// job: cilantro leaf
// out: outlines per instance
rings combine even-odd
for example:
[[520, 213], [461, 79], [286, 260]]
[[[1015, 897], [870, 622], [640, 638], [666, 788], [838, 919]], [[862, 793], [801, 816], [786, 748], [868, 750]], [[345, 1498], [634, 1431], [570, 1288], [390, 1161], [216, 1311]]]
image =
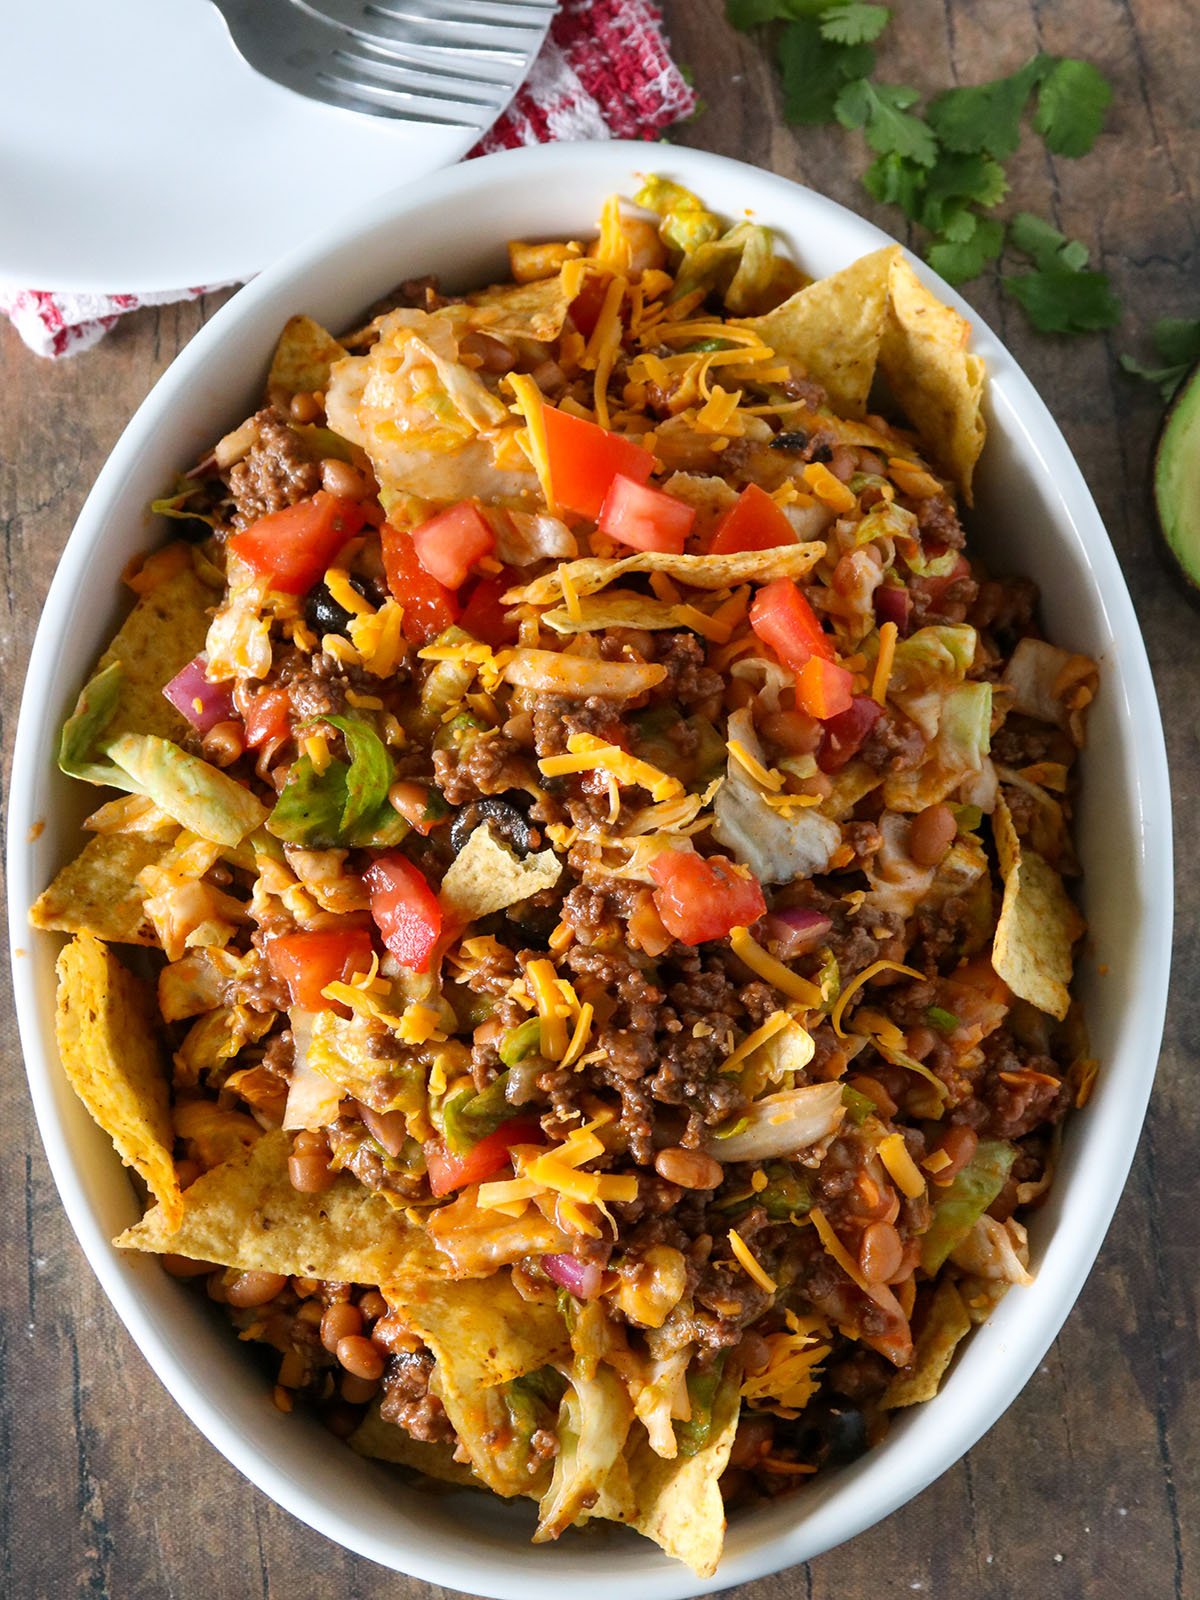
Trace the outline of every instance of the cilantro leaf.
[[985, 265], [999, 255], [1004, 239], [1004, 224], [994, 218], [978, 218], [969, 236], [964, 240], [943, 239], [935, 240], [926, 251], [926, 260], [947, 282], [956, 285], [979, 275]]
[[1069, 240], [1049, 223], [1031, 213], [1021, 211], [1010, 222], [1009, 243], [1017, 250], [1031, 259], [1038, 270], [1045, 271], [1059, 269], [1078, 271], [1086, 267], [1089, 259], [1087, 247], [1077, 240]]
[[859, 79], [874, 69], [874, 52], [866, 45], [846, 46], [832, 43], [823, 38], [815, 20], [792, 21], [782, 30], [778, 50], [784, 94], [784, 117], [791, 123], [810, 125], [835, 121], [835, 104], [847, 79]]
[[826, 40], [847, 45], [870, 43], [877, 39], [888, 25], [892, 14], [885, 5], [862, 3], [858, 0], [838, 0], [821, 15], [820, 30]]
[[952, 89], [936, 96], [928, 108], [927, 117], [941, 143], [952, 151], [971, 153], [984, 152], [1000, 160], [1013, 155], [1019, 142], [1021, 117], [1031, 91], [1051, 67], [1052, 57], [1039, 53], [1012, 75], [980, 85]]
[[1120, 306], [1112, 294], [1107, 274], [1060, 267], [1007, 276], [1003, 280], [1007, 289], [1022, 306], [1035, 328], [1046, 333], [1075, 334], [1103, 330], [1116, 324], [1120, 317]]
[[1111, 86], [1101, 73], [1088, 62], [1072, 58], [1064, 58], [1057, 61], [1040, 83], [1034, 126], [1052, 152], [1070, 157], [1079, 157], [1090, 151], [1102, 127], [1112, 95]]
[[977, 214], [962, 202], [956, 202], [942, 209], [941, 225], [939, 230], [944, 240], [956, 243], [964, 243], [970, 239], [976, 231], [980, 219]]
[[922, 213], [927, 170], [918, 164], [895, 153], [879, 156], [869, 167], [862, 178], [865, 189], [878, 201], [897, 205], [911, 221], [919, 221]]
[[776, 21], [790, 21], [819, 16], [829, 6], [830, 0], [727, 0], [726, 13], [728, 21], [737, 29], [744, 31]]
[[834, 109], [838, 119], [847, 128], [863, 128], [868, 145], [881, 155], [895, 154], [909, 158], [922, 166], [932, 166], [937, 157], [937, 143], [929, 126], [920, 118], [909, 114], [907, 108], [919, 100], [918, 92], [907, 86], [876, 84], [864, 79], [847, 84], [837, 98]]
[[1200, 320], [1169, 318], [1158, 321], [1153, 327], [1153, 340], [1163, 365], [1155, 368], [1147, 367], [1128, 355], [1121, 355], [1121, 365], [1126, 371], [1157, 385], [1164, 401], [1170, 401], [1194, 365], [1200, 361]]

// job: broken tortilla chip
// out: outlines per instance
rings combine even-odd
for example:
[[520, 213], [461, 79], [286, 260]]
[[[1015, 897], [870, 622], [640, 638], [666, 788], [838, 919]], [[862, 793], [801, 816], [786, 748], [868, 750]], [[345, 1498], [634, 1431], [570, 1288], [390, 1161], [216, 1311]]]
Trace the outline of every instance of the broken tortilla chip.
[[439, 898], [448, 920], [464, 925], [527, 899], [531, 896], [556, 884], [561, 874], [562, 866], [552, 849], [519, 859], [511, 849], [494, 838], [489, 827], [485, 823], [475, 828], [448, 870], [442, 884]]
[[467, 296], [470, 326], [483, 332], [529, 338], [541, 342], [549, 342], [559, 338], [571, 301], [560, 273], [553, 277], [515, 286], [505, 285], [495, 286]]
[[968, 350], [970, 324], [928, 290], [898, 251], [891, 264], [887, 314], [878, 363], [904, 415], [915, 428], [933, 458], [957, 483], [967, 504], [972, 504], [972, 477], [987, 433], [980, 409], [986, 368], [981, 358]]
[[283, 410], [297, 393], [328, 389], [331, 365], [347, 354], [345, 348], [321, 325], [305, 314], [290, 317], [284, 327], [272, 358], [267, 387], [267, 392], [272, 404]]
[[107, 942], [157, 947], [158, 940], [152, 923], [145, 910], [145, 893], [135, 880], [142, 870], [162, 860], [171, 846], [134, 834], [97, 836], [91, 839], [80, 854], [61, 870], [35, 903], [29, 914], [31, 924], [39, 929], [92, 935]]
[[560, 635], [599, 631], [611, 627], [626, 627], [654, 631], [689, 627], [695, 619], [695, 609], [682, 604], [673, 604], [634, 592], [617, 590], [595, 597], [590, 596], [580, 601], [577, 616], [565, 607], [545, 612], [540, 620], [548, 627]]
[[97, 672], [119, 660], [124, 670], [116, 711], [104, 731], [106, 743], [125, 733], [150, 734], [176, 741], [187, 731], [188, 723], [162, 693], [163, 687], [205, 647], [210, 610], [216, 598], [190, 564], [141, 597], [98, 662]]
[[705, 1443], [694, 1455], [663, 1459], [651, 1449], [648, 1437], [640, 1439], [629, 1457], [629, 1472], [636, 1512], [629, 1524], [657, 1544], [664, 1552], [685, 1562], [702, 1578], [715, 1574], [723, 1547], [726, 1522], [719, 1480], [728, 1463], [740, 1415], [741, 1368], [732, 1360], [728, 1360], [714, 1399], [711, 1426]]
[[361, 1456], [397, 1464], [412, 1469], [425, 1477], [460, 1487], [480, 1489], [484, 1487], [469, 1465], [454, 1460], [454, 1445], [443, 1442], [426, 1442], [414, 1439], [403, 1427], [383, 1420], [377, 1400], [363, 1421], [347, 1441], [351, 1448]]
[[895, 1409], [925, 1402], [936, 1395], [958, 1344], [971, 1329], [972, 1322], [962, 1296], [955, 1283], [944, 1278], [939, 1284], [928, 1307], [924, 1322], [917, 1337], [911, 1362], [890, 1380], [881, 1402], [883, 1409]]
[[532, 1481], [523, 1460], [509, 1460], [510, 1453], [496, 1448], [497, 1427], [513, 1432], [502, 1386], [548, 1366], [570, 1359], [570, 1345], [565, 1324], [556, 1304], [522, 1300], [505, 1270], [489, 1278], [439, 1282], [407, 1275], [402, 1283], [385, 1283], [384, 1292], [395, 1314], [428, 1345], [436, 1358], [436, 1389], [480, 1480], [505, 1498], [545, 1487]]
[[158, 1201], [157, 1212], [168, 1226], [177, 1226], [184, 1206], [172, 1155], [173, 1136], [166, 1075], [156, 1035], [152, 1003], [141, 981], [123, 967], [105, 944], [85, 932], [66, 945], [58, 957], [57, 1037], [62, 1063], [71, 1084], [96, 1123], [108, 1134], [123, 1162], [137, 1171]]
[[991, 966], [1017, 996], [1062, 1022], [1071, 1006], [1069, 990], [1073, 972], [1073, 946], [1085, 930], [1083, 919], [1066, 892], [1061, 877], [1042, 856], [1020, 843], [1002, 795], [998, 799], [993, 825], [1005, 888], [994, 938]]
[[879, 358], [885, 329], [891, 268], [901, 256], [900, 246], [889, 246], [857, 260], [842, 270], [808, 285], [764, 316], [733, 324], [751, 329], [781, 358], [795, 363], [825, 388], [834, 406], [862, 418]]
[[225, 1267], [372, 1285], [439, 1273], [438, 1257], [422, 1230], [347, 1173], [339, 1175], [330, 1188], [319, 1194], [301, 1193], [292, 1186], [287, 1170], [292, 1136], [282, 1129], [265, 1134], [237, 1158], [207, 1171], [182, 1194], [182, 1216], [174, 1222], [161, 1204], [116, 1239], [117, 1247], [156, 1253], [176, 1253]]
[[820, 540], [793, 545], [716, 555], [676, 555], [658, 552], [643, 552], [618, 560], [589, 558], [563, 563], [532, 583], [506, 592], [501, 599], [508, 605], [526, 603], [541, 606], [553, 605], [564, 597], [563, 576], [580, 597], [594, 595], [619, 578], [633, 574], [661, 572], [690, 588], [715, 591], [748, 582], [765, 583], [780, 577], [800, 578], [808, 574], [825, 553], [826, 547]]

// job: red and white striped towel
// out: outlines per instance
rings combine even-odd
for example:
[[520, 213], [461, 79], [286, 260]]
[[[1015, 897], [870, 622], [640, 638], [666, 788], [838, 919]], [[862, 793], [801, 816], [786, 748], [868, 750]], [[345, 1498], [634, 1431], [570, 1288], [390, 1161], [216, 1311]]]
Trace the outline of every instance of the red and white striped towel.
[[[658, 7], [649, 0], [563, 0], [541, 51], [511, 106], [473, 151], [472, 155], [541, 142], [616, 138], [652, 138], [695, 111], [695, 95], [669, 54]], [[0, 312], [8, 316], [25, 344], [38, 355], [55, 358], [83, 351], [99, 341], [120, 316], [144, 306], [195, 298], [208, 291], [203, 286], [151, 294], [79, 294], [0, 288]]]

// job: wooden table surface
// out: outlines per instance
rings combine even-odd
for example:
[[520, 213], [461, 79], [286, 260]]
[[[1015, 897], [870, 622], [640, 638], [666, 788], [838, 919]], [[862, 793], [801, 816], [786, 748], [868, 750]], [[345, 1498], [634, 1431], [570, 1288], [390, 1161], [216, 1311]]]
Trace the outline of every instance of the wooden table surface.
[[[1200, 314], [1200, 155], [1195, 96], [1200, 54], [1189, 0], [902, 0], [884, 47], [881, 77], [930, 91], [1011, 70], [1036, 49], [1088, 56], [1116, 87], [1108, 126], [1092, 155], [1080, 161], [1052, 160], [1029, 138], [1011, 168], [1016, 200], [1086, 241], [1123, 301], [1126, 318], [1114, 334], [1064, 342], [1034, 335], [994, 279], [971, 284], [969, 298], [1009, 344], [1060, 422], [1100, 505], [1144, 627], [1165, 715], [1179, 819], [1179, 915], [1171, 1013], [1149, 1123], [1105, 1249], [1063, 1333], [1018, 1401], [970, 1455], [911, 1505], [848, 1545], [799, 1568], [735, 1591], [741, 1600], [868, 1600], [926, 1594], [941, 1600], [1168, 1600], [1200, 1595], [1200, 1372], [1196, 1335], [1198, 1267], [1189, 1219], [1200, 1205], [1199, 1112], [1192, 1052], [1200, 1027], [1195, 921], [1200, 879], [1192, 852], [1200, 767], [1196, 736], [1200, 659], [1196, 614], [1157, 561], [1147, 510], [1147, 462], [1160, 409], [1155, 392], [1120, 373], [1118, 353], [1143, 346], [1155, 316]], [[0, 1121], [13, 1137], [0, 1171], [0, 1595], [20, 1600], [294, 1597], [317, 1600], [427, 1600], [444, 1593], [346, 1554], [278, 1509], [218, 1457], [163, 1392], [102, 1296], [64, 1218], [38, 1142], [12, 1026], [3, 1031]], [[31, 357], [6, 324], [0, 335], [0, 520], [4, 536], [0, 719], [6, 766], [27, 652], [56, 559], [94, 477], [136, 404], [222, 298], [131, 315], [94, 351], [54, 365]], [[897, 214], [871, 206], [857, 182], [864, 151], [840, 129], [788, 129], [761, 45], [726, 28], [720, 0], [675, 0], [666, 7], [678, 58], [692, 65], [705, 108], [680, 139], [799, 179], [895, 230]]]

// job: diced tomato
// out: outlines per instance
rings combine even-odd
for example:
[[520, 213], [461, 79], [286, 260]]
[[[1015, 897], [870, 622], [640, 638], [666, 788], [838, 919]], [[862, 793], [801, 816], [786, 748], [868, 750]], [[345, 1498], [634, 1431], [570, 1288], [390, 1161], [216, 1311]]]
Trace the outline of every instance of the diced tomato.
[[482, 1139], [463, 1155], [451, 1153], [444, 1144], [430, 1140], [425, 1146], [428, 1179], [433, 1195], [439, 1197], [472, 1184], [485, 1181], [508, 1164], [511, 1150], [515, 1145], [544, 1142], [540, 1126], [534, 1119], [519, 1117], [509, 1121]]
[[839, 770], [856, 755], [883, 712], [883, 708], [870, 696], [855, 696], [847, 709], [826, 720], [824, 738], [817, 757], [818, 765], [823, 772], [832, 773]]
[[967, 558], [960, 553], [951, 571], [944, 576], [927, 578], [919, 580], [921, 586], [924, 590], [927, 597], [927, 611], [936, 612], [947, 589], [960, 579], [971, 575], [971, 567]]
[[780, 578], [758, 590], [750, 610], [750, 622], [753, 630], [793, 672], [797, 674], [813, 656], [832, 662], [834, 655], [833, 641], [823, 632], [820, 622], [799, 587], [788, 578]]
[[751, 925], [765, 914], [766, 908], [760, 883], [724, 857], [705, 858], [693, 852], [666, 850], [655, 856], [648, 866], [658, 886], [653, 892], [653, 900], [666, 931], [685, 944], [694, 945], [727, 937], [734, 927]]
[[353, 974], [368, 971], [372, 958], [371, 934], [367, 928], [353, 927], [284, 934], [271, 939], [267, 946], [268, 965], [275, 976], [287, 983], [293, 1005], [312, 1011], [335, 1009], [335, 1002], [325, 998], [322, 991], [332, 982], [348, 980]]
[[783, 510], [770, 494], [756, 484], [750, 484], [742, 492], [735, 503], [722, 515], [710, 539], [709, 553], [722, 554], [772, 548], [797, 543], [796, 533]]
[[507, 572], [495, 578], [480, 578], [471, 587], [459, 621], [462, 628], [473, 637], [494, 648], [517, 642], [517, 625], [506, 617], [507, 608], [502, 601], [502, 597], [517, 579]]
[[455, 593], [429, 574], [418, 558], [411, 534], [385, 523], [381, 530], [381, 545], [388, 588], [404, 609], [402, 628], [406, 639], [419, 647], [425, 645], [457, 620], [459, 608]]
[[547, 405], [543, 409], [551, 480], [556, 500], [566, 509], [593, 519], [598, 517], [613, 480], [619, 472], [640, 485], [648, 480], [654, 468], [654, 455], [639, 445], [594, 423]]
[[850, 710], [853, 702], [851, 672], [814, 654], [795, 675], [795, 697], [797, 708], [819, 720], [824, 721]]
[[495, 548], [495, 534], [474, 500], [463, 500], [437, 514], [413, 530], [412, 539], [417, 558], [427, 573], [448, 589], [457, 590], [466, 579], [472, 566]]
[[570, 313], [577, 329], [586, 337], [590, 337], [600, 316], [610, 279], [600, 274], [589, 273], [585, 280], [579, 293], [571, 303]]
[[437, 898], [422, 874], [402, 853], [394, 851], [375, 858], [363, 876], [370, 895], [372, 916], [388, 949], [404, 967], [417, 972], [428, 970], [431, 954], [442, 929], [442, 910]]
[[636, 549], [680, 554], [695, 519], [695, 510], [665, 492], [618, 473], [613, 479], [602, 505], [598, 520], [599, 530], [615, 540]]
[[317, 582], [344, 543], [360, 531], [364, 522], [364, 508], [359, 501], [337, 498], [323, 490], [309, 499], [261, 518], [245, 530], [230, 537], [226, 546], [261, 575], [268, 577], [273, 588], [286, 594], [304, 594]]
[[291, 708], [290, 697], [285, 689], [263, 689], [256, 693], [247, 707], [244, 719], [246, 746], [256, 749], [279, 743], [288, 738], [291, 732], [290, 716]]

